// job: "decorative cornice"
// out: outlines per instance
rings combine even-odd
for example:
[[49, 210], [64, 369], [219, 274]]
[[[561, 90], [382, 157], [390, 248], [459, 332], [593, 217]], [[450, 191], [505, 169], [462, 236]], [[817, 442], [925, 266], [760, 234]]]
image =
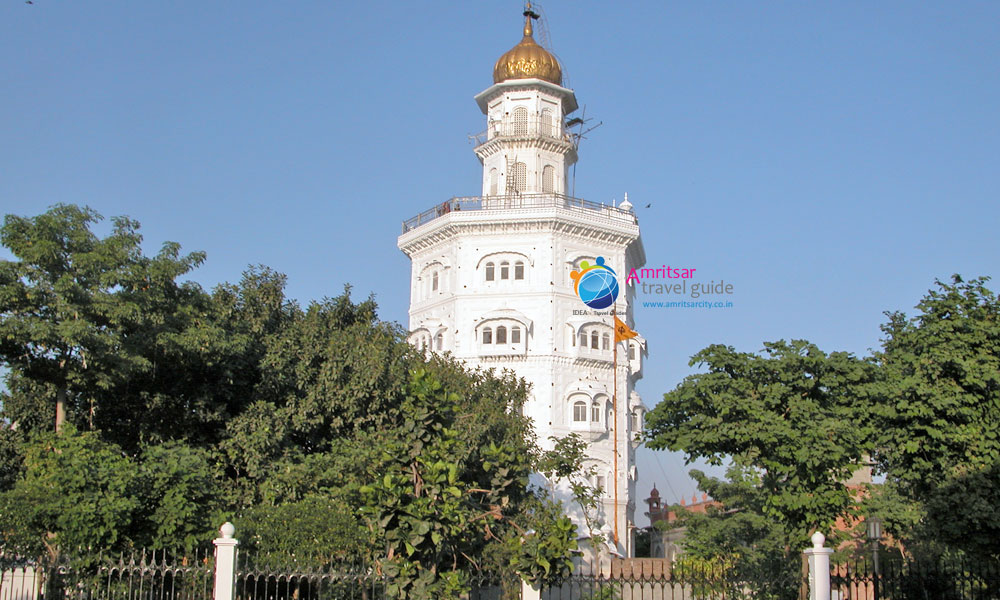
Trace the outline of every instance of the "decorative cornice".
[[539, 210], [513, 209], [507, 210], [498, 209], [468, 214], [471, 218], [457, 212], [443, 216], [424, 226], [401, 235], [398, 239], [398, 247], [410, 257], [460, 235], [489, 236], [500, 236], [518, 233], [535, 233], [560, 234], [586, 242], [599, 242], [627, 248], [640, 239], [638, 225], [603, 216], [596, 211], [588, 211], [586, 215], [576, 215], [572, 209], [549, 209]]
[[495, 354], [491, 355], [478, 355], [477, 360], [482, 363], [505, 362], [515, 362], [520, 363], [527, 362], [527, 356], [523, 354]]
[[563, 102], [563, 108], [564, 114], [572, 113], [579, 107], [573, 90], [539, 79], [527, 79], [497, 83], [476, 95], [475, 99], [484, 115], [488, 113], [488, 103], [494, 98], [508, 92], [529, 91], [543, 91], [561, 98]]
[[553, 152], [564, 155], [567, 165], [571, 165], [577, 161], [578, 157], [574, 145], [569, 141], [552, 137], [537, 135], [526, 135], [524, 136], [497, 136], [476, 147], [474, 151], [482, 163], [489, 157], [500, 152], [505, 149], [538, 149]]

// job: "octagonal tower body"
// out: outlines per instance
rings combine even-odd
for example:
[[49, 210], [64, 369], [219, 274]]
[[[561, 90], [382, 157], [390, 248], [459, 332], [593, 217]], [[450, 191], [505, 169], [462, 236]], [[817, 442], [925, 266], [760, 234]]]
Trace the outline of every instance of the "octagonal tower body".
[[[411, 260], [410, 341], [427, 352], [449, 352], [472, 367], [510, 369], [532, 385], [523, 413], [531, 419], [541, 447], [552, 448], [551, 438], [578, 432], [588, 443], [587, 465], [596, 468], [591, 483], [603, 489], [598, 518], [608, 539], [618, 536], [617, 552], [632, 556], [637, 473], [635, 463], [636, 441], [646, 409], [633, 386], [641, 376], [646, 341], [640, 337], [618, 343], [618, 369], [613, 368], [614, 331], [611, 310], [632, 327], [633, 288], [624, 284], [629, 271], [646, 263], [638, 222], [627, 201], [618, 206], [594, 203], [567, 196], [569, 167], [578, 159], [575, 140], [566, 130], [567, 115], [578, 109], [574, 91], [562, 87], [549, 66], [533, 73], [531, 61], [520, 60], [525, 52], [538, 52], [532, 47], [530, 19], [526, 19], [525, 39], [496, 63], [495, 84], [475, 97], [488, 122], [475, 150], [484, 170], [480, 196], [453, 198], [405, 222], [397, 245]], [[571, 273], [584, 262], [594, 263], [599, 256], [618, 274], [620, 293], [613, 307], [598, 312], [587, 307], [576, 294]], [[586, 535], [580, 510], [570, 505], [570, 514]], [[553, 484], [567, 501], [566, 485]], [[505, 58], [512, 67], [500, 69]]]

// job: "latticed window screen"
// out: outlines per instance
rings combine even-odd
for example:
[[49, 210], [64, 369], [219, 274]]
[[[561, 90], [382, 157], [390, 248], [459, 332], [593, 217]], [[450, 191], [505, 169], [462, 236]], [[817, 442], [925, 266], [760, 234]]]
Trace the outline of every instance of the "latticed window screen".
[[542, 176], [542, 191], [550, 193], [554, 191], [554, 167], [551, 165], [547, 165], [543, 167]]
[[482, 332], [482, 344], [492, 344], [492, 332], [491, 328], [485, 328]]
[[513, 165], [513, 172], [510, 174], [512, 183], [511, 186], [513, 192], [518, 193], [525, 191], [527, 179], [527, 173], [526, 164], [523, 162], [515, 162]]
[[517, 326], [513, 326], [511, 329], [511, 344], [519, 344], [521, 341], [521, 329]]
[[507, 329], [503, 326], [499, 326], [496, 330], [496, 344], [507, 344]]
[[524, 107], [518, 107], [513, 110], [512, 117], [512, 135], [528, 135], [528, 110]]
[[552, 110], [546, 108], [541, 111], [540, 120], [540, 134], [552, 137], [554, 128], [553, 125]]

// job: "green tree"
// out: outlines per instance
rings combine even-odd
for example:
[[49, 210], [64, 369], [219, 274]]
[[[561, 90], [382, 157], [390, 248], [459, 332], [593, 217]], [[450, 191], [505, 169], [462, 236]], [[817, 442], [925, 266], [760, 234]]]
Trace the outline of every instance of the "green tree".
[[[116, 410], [121, 404], [112, 401], [99, 405], [97, 401], [111, 389], [120, 389], [139, 374], [156, 372], [156, 357], [170, 344], [168, 334], [177, 331], [176, 316], [185, 314], [182, 303], [200, 292], [195, 287], [178, 285], [176, 279], [204, 261], [204, 254], [196, 253], [181, 257], [178, 245], [167, 243], [154, 259], [142, 256], [138, 223], [121, 216], [113, 219], [112, 234], [100, 239], [89, 228], [102, 218], [93, 210], [70, 205], [58, 205], [42, 215], [30, 218], [7, 215], [0, 231], [0, 240], [18, 260], [0, 262], [0, 358], [12, 374], [34, 383], [34, 390], [53, 393], [33, 397], [50, 404], [57, 432], [69, 417], [93, 425], [96, 415]], [[12, 386], [12, 394], [21, 386]]]
[[881, 328], [886, 336], [879, 358], [884, 375], [878, 391], [882, 401], [871, 405], [871, 418], [877, 425], [878, 440], [873, 458], [901, 497], [922, 506], [925, 517], [914, 531], [895, 530], [897, 536], [935, 540], [979, 553], [1000, 555], [1000, 402], [1000, 299], [986, 287], [986, 277], [965, 282], [956, 274], [950, 283], [939, 282], [917, 305], [918, 314], [910, 319], [904, 313], [886, 313], [890, 320]]
[[464, 589], [467, 568], [477, 565], [475, 559], [490, 540], [501, 541], [494, 529], [500, 530], [503, 522], [526, 492], [531, 459], [516, 448], [498, 446], [495, 442], [472, 447], [460, 434], [459, 395], [447, 390], [430, 374], [416, 370], [400, 407], [399, 422], [394, 424], [402, 434], [397, 443], [388, 447], [387, 469], [371, 483], [361, 488], [364, 502], [362, 509], [378, 548], [383, 542], [388, 552], [377, 560], [383, 572], [390, 577], [388, 592], [393, 596], [404, 598], [457, 598]]
[[[256, 551], [255, 562], [257, 566], [287, 566], [290, 557], [294, 557], [297, 565], [305, 567], [321, 567], [337, 562], [357, 562], [366, 557], [368, 534], [357, 514], [357, 509], [335, 495], [317, 492], [306, 494], [302, 499], [276, 504], [263, 503], [250, 508], [236, 524], [241, 542]], [[308, 544], [303, 544], [299, 536], [308, 536]]]
[[859, 417], [858, 405], [865, 403], [878, 372], [873, 363], [842, 352], [827, 354], [805, 341], [765, 343], [764, 355], [737, 352], [729, 346], [713, 345], [694, 355], [690, 364], [707, 366], [707, 372], [689, 376], [650, 413], [647, 420], [649, 447], [685, 452], [689, 460], [701, 458], [717, 466], [730, 459], [741, 472], [754, 472], [762, 492], [759, 513], [783, 526], [798, 546], [806, 543], [812, 530], [828, 531], [838, 517], [844, 516], [853, 505], [853, 496], [845, 483], [854, 471], [865, 464], [874, 431]]
[[[284, 296], [285, 277], [264, 267], [250, 267], [237, 285], [223, 284], [207, 295], [197, 284], [177, 281], [202, 261], [203, 254], [183, 255], [170, 243], [154, 258], [143, 256], [137, 222], [114, 218], [111, 234], [101, 239], [89, 229], [101, 218], [90, 209], [59, 205], [37, 218], [7, 217], [0, 235], [18, 260], [0, 262], [0, 359], [9, 370], [0, 424], [0, 529], [5, 541], [52, 554], [71, 546], [111, 549], [139, 545], [188, 549], [205, 542], [223, 517], [236, 521], [250, 550], [265, 555], [306, 557], [316, 565], [347, 558], [374, 558], [398, 577], [399, 589], [453, 592], [461, 585], [460, 566], [510, 566], [534, 578], [565, 574], [575, 542], [574, 526], [552, 504], [528, 491], [525, 478], [538, 458], [530, 423], [521, 415], [527, 385], [510, 374], [469, 372], [450, 358], [426, 355], [409, 345], [400, 326], [379, 320], [374, 299], [353, 303], [348, 291], [302, 308]], [[51, 433], [53, 411], [62, 434]], [[393, 527], [371, 525], [388, 517]]]
[[56, 557], [61, 549], [86, 548], [120, 549], [128, 544], [127, 532], [139, 503], [135, 493], [138, 473], [135, 463], [121, 453], [120, 448], [102, 441], [94, 432], [79, 432], [70, 424], [66, 424], [60, 436], [50, 432], [41, 433], [25, 447], [24, 474], [11, 489], [0, 494], [0, 532], [6, 545], [29, 555]]
[[797, 598], [800, 567], [799, 554], [805, 547], [796, 531], [788, 529], [788, 524], [768, 515], [764, 509], [769, 494], [761, 483], [760, 474], [755, 469], [733, 465], [727, 469], [726, 480], [710, 477], [697, 470], [690, 472], [700, 489], [708, 493], [720, 506], [708, 506], [705, 513], [689, 511], [683, 506], [672, 507], [679, 518], [674, 523], [658, 522], [659, 527], [685, 527], [684, 553], [677, 567], [680, 572], [695, 574], [700, 578], [716, 580], [713, 585], [736, 595], [747, 589], [753, 589], [756, 598], [790, 599]]
[[216, 466], [216, 458], [211, 451], [176, 441], [144, 446], [136, 464], [135, 497], [140, 504], [129, 527], [130, 536], [136, 545], [148, 548], [191, 551], [206, 544], [221, 521], [218, 512], [222, 509], [219, 490], [225, 485]]
[[[845, 353], [824, 354], [806, 341], [766, 343], [763, 356], [739, 353], [725, 346], [710, 346], [696, 355], [691, 363], [707, 366], [707, 372], [687, 377], [648, 417], [650, 447], [685, 451], [689, 458], [704, 458], [716, 465], [730, 459], [743, 479], [730, 481], [755, 492], [756, 502], [725, 505], [733, 514], [760, 515], [792, 545], [801, 545], [813, 528], [828, 532], [836, 517], [851, 513], [862, 501], [864, 514], [882, 517], [890, 533], [912, 551], [966, 550], [977, 555], [999, 556], [1000, 442], [1000, 302], [983, 277], [966, 282], [956, 274], [949, 283], [939, 282], [917, 305], [917, 316], [889, 312], [882, 349], [871, 358], [859, 359]], [[870, 486], [864, 495], [854, 494], [843, 485], [853, 470], [869, 461], [887, 478], [884, 484]], [[699, 543], [698, 525], [691, 543]], [[703, 489], [718, 487], [705, 480]]]
[[2, 422], [2, 412], [0, 412], [0, 492], [10, 489], [20, 476], [23, 468], [23, 438], [19, 431], [13, 429], [7, 424]]

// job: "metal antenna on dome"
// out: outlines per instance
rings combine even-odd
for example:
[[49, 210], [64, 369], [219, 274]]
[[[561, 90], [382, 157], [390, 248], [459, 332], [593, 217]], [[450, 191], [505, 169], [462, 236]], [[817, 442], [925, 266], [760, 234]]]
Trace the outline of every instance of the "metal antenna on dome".
[[[581, 116], [570, 119], [565, 124], [566, 130], [577, 128], [570, 133], [574, 149], [578, 151], [582, 140], [585, 139], [586, 134], [601, 126], [604, 121], [599, 121], [596, 125], [588, 126], [592, 119], [586, 119], [586, 104], [582, 108]], [[570, 197], [575, 197], [575, 182], [577, 162], [573, 162]]]
[[541, 15], [533, 9], [531, 2], [529, 1], [525, 3], [525, 9], [522, 14], [526, 17], [531, 19], [534, 21], [539, 22], [539, 30], [537, 34], [540, 39], [542, 46], [547, 48], [548, 44], [547, 33], [543, 27], [544, 23], [540, 21]]
[[527, 17], [531, 17], [537, 24], [535, 34], [536, 42], [554, 56], [560, 65], [563, 76], [563, 86], [569, 88], [573, 87], [569, 83], [570, 79], [564, 63], [552, 47], [551, 41], [549, 33], [548, 20], [543, 6], [537, 3], [533, 4], [529, 1], [523, 14]]

